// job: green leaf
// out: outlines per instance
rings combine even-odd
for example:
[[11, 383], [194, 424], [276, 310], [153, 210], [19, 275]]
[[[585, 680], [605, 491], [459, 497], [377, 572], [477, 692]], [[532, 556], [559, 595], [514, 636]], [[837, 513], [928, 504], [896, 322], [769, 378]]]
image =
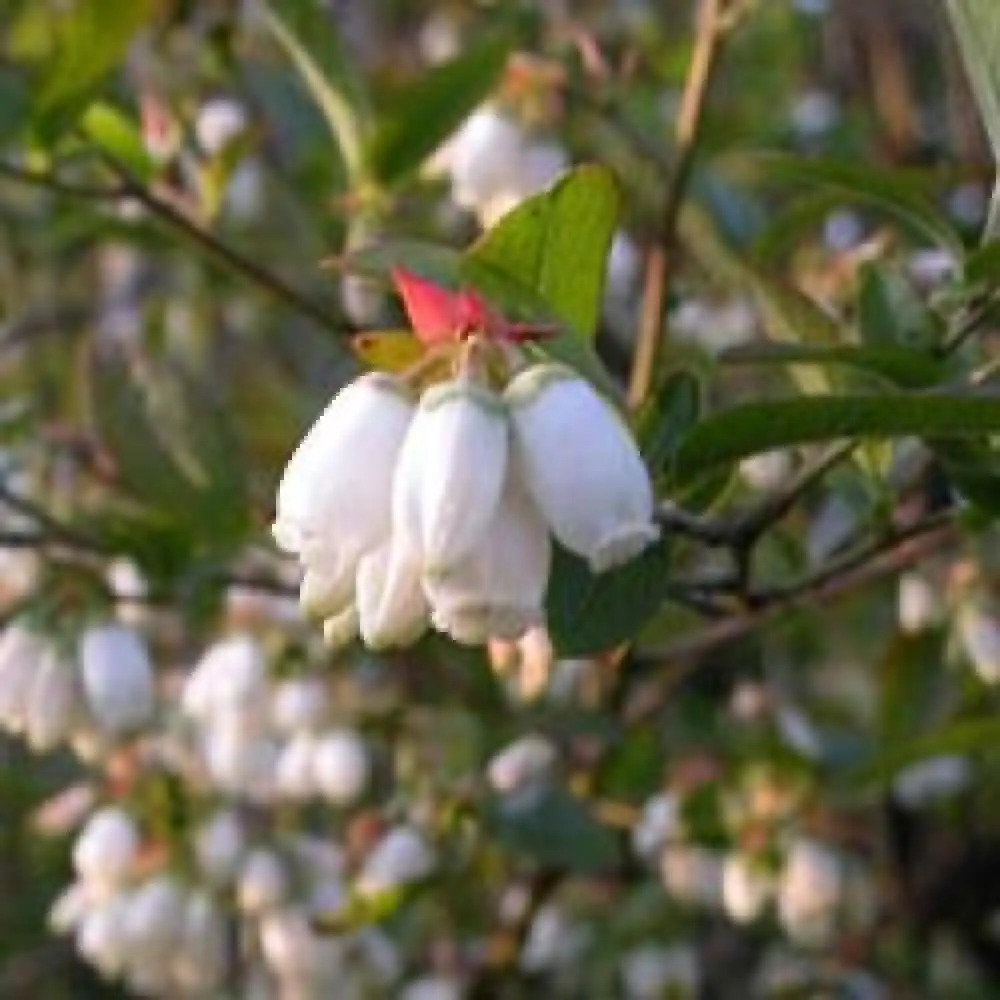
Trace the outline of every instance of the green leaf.
[[613, 174], [604, 166], [590, 165], [573, 169], [548, 190], [525, 201], [507, 214], [468, 251], [468, 259], [503, 273], [537, 293], [580, 338], [590, 345], [595, 335], [600, 314], [608, 254], [621, 210], [621, 195]]
[[556, 545], [547, 598], [547, 614], [550, 633], [558, 655], [565, 657], [579, 657], [599, 654], [631, 640], [662, 606], [668, 597], [670, 585], [670, 547], [668, 541], [661, 541], [646, 549], [640, 556], [620, 567], [601, 574], [593, 574], [583, 560]]
[[505, 66], [510, 46], [509, 40], [503, 37], [486, 38], [457, 58], [429, 69], [423, 76], [395, 98], [383, 114], [367, 148], [367, 160], [372, 176], [387, 185], [397, 182], [413, 171], [452, 134], [473, 109], [477, 107], [494, 88]]
[[892, 640], [880, 663], [879, 736], [883, 745], [897, 745], [903, 740], [917, 737], [941, 721], [942, 713], [948, 710], [948, 677], [944, 668], [941, 636], [933, 632], [924, 632], [914, 635], [897, 634]]
[[852, 437], [887, 438], [909, 436], [937, 438], [953, 436], [979, 436], [1000, 432], [1000, 397], [980, 395], [899, 393], [891, 395], [847, 395], [806, 397], [745, 404], [721, 412], [698, 424], [683, 442], [676, 459], [677, 475], [690, 478], [713, 466], [731, 462], [771, 449]]
[[[947, 0], [947, 7], [962, 54], [966, 69], [994, 154], [994, 159], [1000, 164], [1000, 18], [994, 0]], [[994, 190], [985, 237], [992, 240], [997, 236], [999, 184]]]
[[669, 465], [684, 436], [695, 424], [701, 412], [701, 387], [697, 378], [689, 372], [680, 371], [670, 374], [657, 392], [653, 401], [643, 412], [639, 420], [638, 437], [642, 452], [648, 465], [655, 475]]
[[509, 849], [529, 856], [539, 863], [562, 870], [567, 869], [578, 872], [595, 873], [614, 868], [620, 862], [620, 848], [618, 838], [594, 818], [583, 803], [561, 788], [548, 788], [535, 793], [529, 792], [532, 797], [526, 801], [500, 803], [492, 809], [492, 823], [499, 841]]
[[891, 345], [865, 347], [779, 344], [762, 342], [732, 348], [720, 355], [720, 362], [732, 365], [799, 365], [846, 366], [873, 374], [896, 386], [911, 389], [926, 388], [942, 381], [948, 373], [948, 367], [939, 360], [919, 351]]
[[156, 172], [156, 167], [147, 150], [139, 128], [120, 110], [105, 102], [95, 102], [88, 107], [81, 120], [81, 127], [84, 133], [102, 149], [129, 169], [132, 174], [144, 183], [148, 182]]
[[121, 63], [134, 36], [148, 21], [156, 8], [152, 0], [137, 0], [125, 3], [103, 2], [99, 0], [82, 0], [64, 7], [60, 13], [51, 12], [45, 26], [51, 33], [45, 46], [47, 50], [34, 98], [36, 127], [43, 138], [50, 139], [71, 124], [84, 109], [106, 77]]
[[858, 326], [863, 341], [873, 346], [900, 345], [915, 348], [931, 349], [939, 343], [940, 335], [935, 320], [921, 300], [911, 282], [897, 269], [880, 262], [871, 262], [861, 268], [858, 298]]
[[357, 185], [364, 175], [363, 140], [362, 120], [359, 116], [358, 105], [362, 99], [358, 92], [358, 84], [350, 72], [345, 52], [336, 33], [333, 17], [316, 4], [309, 10], [297, 4], [300, 14], [294, 25], [278, 15], [273, 7], [262, 4], [269, 28], [292, 62], [323, 115], [340, 152], [349, 181]]
[[879, 209], [932, 242], [950, 250], [960, 259], [963, 251], [960, 238], [954, 229], [926, 196], [922, 186], [911, 177], [858, 163], [777, 153], [753, 153], [750, 158], [751, 165], [768, 180], [802, 184], [814, 188], [826, 188], [839, 194], [845, 199]]
[[247, 486], [240, 452], [226, 414], [191, 377], [180, 370], [151, 366], [141, 373], [116, 356], [103, 356], [94, 360], [90, 374], [90, 410], [99, 436], [114, 460], [118, 479], [125, 492], [163, 518], [189, 527], [209, 550], [227, 549], [240, 539], [248, 524]]

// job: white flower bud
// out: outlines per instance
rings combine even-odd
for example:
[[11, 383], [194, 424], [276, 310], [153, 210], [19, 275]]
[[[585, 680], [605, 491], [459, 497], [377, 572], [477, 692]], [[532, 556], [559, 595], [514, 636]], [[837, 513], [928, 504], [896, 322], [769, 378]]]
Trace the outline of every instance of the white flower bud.
[[516, 175], [523, 150], [523, 135], [519, 127], [511, 120], [490, 107], [484, 107], [473, 113], [449, 142], [446, 155], [434, 158], [451, 173], [452, 195], [455, 202], [465, 208], [476, 209], [485, 204]]
[[778, 892], [778, 915], [784, 930], [795, 940], [807, 944], [823, 944], [828, 942], [836, 930], [838, 910], [844, 900], [845, 880], [844, 865], [839, 855], [818, 842], [800, 838], [793, 845], [787, 857], [781, 874]]
[[128, 905], [128, 895], [119, 895], [103, 901], [87, 914], [78, 927], [76, 938], [77, 948], [81, 956], [94, 965], [103, 976], [111, 979], [122, 971], [126, 961], [128, 950], [128, 943], [125, 924]]
[[47, 920], [50, 930], [57, 934], [64, 934], [75, 931], [92, 908], [92, 901], [85, 885], [80, 880], [70, 884], [53, 903], [49, 911]]
[[212, 886], [225, 886], [232, 882], [240, 868], [247, 846], [245, 832], [237, 814], [232, 809], [220, 809], [196, 829], [194, 836], [194, 853], [201, 872]]
[[357, 734], [349, 730], [327, 732], [318, 740], [312, 760], [314, 782], [320, 793], [329, 801], [337, 805], [347, 805], [358, 799], [366, 789], [369, 778], [369, 757], [364, 743]]
[[659, 1000], [663, 997], [695, 997], [698, 993], [701, 977], [697, 957], [692, 947], [681, 945], [668, 947], [652, 944], [638, 946], [622, 956], [620, 969], [627, 1000]]
[[967, 657], [976, 673], [984, 683], [993, 684], [1000, 682], [1000, 619], [976, 602], [971, 602], [962, 606], [957, 617], [958, 636]]
[[218, 97], [205, 101], [199, 109], [195, 121], [195, 135], [202, 150], [210, 156], [216, 155], [247, 130], [248, 121], [245, 109], [238, 101], [224, 97]]
[[186, 714], [203, 719], [218, 711], [230, 708], [260, 713], [267, 695], [267, 674], [264, 654], [258, 642], [249, 635], [241, 634], [213, 644], [207, 649], [187, 680], [181, 699], [182, 708]]
[[939, 755], [913, 764], [905, 768], [896, 776], [892, 787], [894, 796], [899, 803], [912, 809], [917, 809], [954, 796], [968, 787], [972, 780], [972, 769], [968, 758], [954, 755]]
[[513, 742], [493, 757], [487, 768], [489, 781], [497, 792], [509, 793], [537, 783], [548, 777], [556, 761], [556, 749], [548, 738], [533, 734], [529, 734]]
[[534, 503], [514, 476], [509, 475], [493, 519], [480, 543], [462, 558], [438, 572], [427, 569], [424, 580], [425, 590], [431, 605], [431, 617], [434, 627], [461, 643], [471, 645], [485, 644], [490, 638], [516, 639], [544, 619], [544, 603], [550, 569], [551, 543], [546, 526]]
[[646, 802], [632, 831], [632, 843], [636, 854], [648, 861], [655, 860], [669, 842], [677, 838], [680, 832], [680, 810], [675, 796], [666, 793], [653, 796]]
[[666, 890], [682, 904], [714, 909], [720, 908], [722, 901], [723, 861], [719, 852], [691, 844], [668, 844], [661, 858], [660, 871]]
[[242, 867], [237, 884], [237, 898], [239, 907], [247, 914], [260, 914], [280, 904], [288, 892], [288, 876], [285, 865], [279, 856], [269, 849], [258, 848], [252, 851], [247, 857]]
[[545, 364], [527, 369], [512, 380], [506, 391], [514, 427], [514, 447], [529, 491], [557, 539], [571, 551], [586, 558], [594, 572], [602, 572], [631, 559], [657, 538], [660, 532], [653, 521], [653, 493], [649, 476], [629, 431], [615, 410], [584, 380], [563, 365]]
[[309, 976], [314, 959], [315, 936], [305, 911], [298, 907], [288, 906], [273, 909], [264, 915], [260, 924], [260, 936], [261, 952], [268, 965], [281, 977], [287, 976], [296, 977], [300, 975]]
[[399, 996], [401, 1000], [462, 1000], [464, 991], [460, 983], [454, 979], [442, 976], [424, 976], [409, 983], [405, 986]]
[[138, 853], [139, 843], [139, 834], [135, 824], [129, 815], [119, 807], [109, 806], [96, 811], [89, 819], [76, 840], [73, 851], [73, 860], [75, 869], [80, 878], [86, 882], [101, 885], [120, 885], [126, 878]]
[[567, 967], [578, 961], [587, 944], [587, 933], [585, 929], [573, 923], [557, 905], [549, 904], [540, 907], [532, 921], [520, 958], [520, 967], [527, 972], [545, 972]]
[[206, 767], [212, 779], [220, 789], [231, 794], [243, 794], [259, 802], [266, 801], [274, 791], [277, 765], [280, 751], [277, 742], [273, 739], [257, 735], [254, 726], [246, 727], [238, 716], [227, 713], [214, 720], [211, 729], [206, 733], [204, 746]]
[[516, 188], [520, 201], [550, 186], [569, 166], [567, 154], [562, 147], [552, 141], [542, 141], [528, 143], [523, 150], [516, 180]]
[[225, 976], [227, 955], [227, 938], [225, 918], [222, 912], [209, 894], [203, 891], [194, 891], [189, 895], [183, 919], [183, 925], [176, 953], [171, 966], [172, 974], [182, 988], [190, 992], [209, 992], [218, 988]]
[[390, 534], [392, 482], [399, 454], [415, 407], [404, 386], [396, 378], [375, 372], [356, 379], [337, 394], [293, 453], [279, 485], [274, 533], [279, 546], [300, 556], [313, 576], [304, 594], [310, 611], [320, 617], [333, 616], [349, 601], [354, 588], [356, 568], [362, 556], [384, 542]]
[[898, 619], [901, 630], [908, 634], [918, 633], [939, 623], [943, 616], [943, 609], [941, 595], [928, 578], [917, 572], [903, 573], [899, 580], [898, 601]]
[[137, 729], [149, 721], [154, 711], [154, 674], [147, 647], [132, 628], [116, 625], [106, 625], [88, 628], [83, 635], [80, 647], [80, 658], [84, 689], [89, 707], [99, 726], [111, 735], [120, 735]]
[[4, 630], [0, 639], [0, 723], [13, 734], [24, 730], [29, 694], [38, 668], [47, 647], [43, 639], [35, 632], [15, 621]]
[[277, 684], [273, 693], [271, 707], [271, 717], [274, 728], [280, 733], [290, 735], [303, 730], [314, 730], [321, 725], [326, 713], [328, 705], [327, 687], [321, 679], [309, 677], [286, 679]]
[[316, 786], [314, 775], [314, 759], [318, 740], [312, 733], [300, 732], [291, 738], [281, 751], [277, 761], [275, 776], [275, 791], [281, 796], [291, 800], [306, 800], [315, 794]]
[[133, 892], [127, 906], [125, 927], [129, 950], [128, 961], [130, 965], [141, 966], [146, 963], [163, 966], [170, 959], [182, 935], [187, 901], [186, 894], [175, 878], [169, 875], [159, 875], [150, 879]]
[[755, 920], [761, 915], [773, 896], [774, 892], [774, 880], [759, 864], [755, 864], [752, 858], [740, 853], [732, 852], [725, 858], [722, 875], [722, 896], [724, 909], [730, 918], [736, 923], [749, 923]]
[[75, 713], [79, 702], [77, 680], [73, 666], [63, 660], [54, 647], [49, 647], [41, 658], [31, 685], [26, 706], [25, 725], [28, 744], [33, 751], [43, 753], [53, 749], [67, 738], [73, 726]]
[[435, 863], [434, 853], [423, 838], [415, 829], [405, 826], [397, 826], [385, 834], [366, 859], [357, 883], [358, 891], [365, 895], [377, 895], [423, 879], [431, 872]]
[[508, 423], [501, 398], [488, 389], [464, 378], [432, 387], [423, 394], [402, 449], [393, 488], [392, 509], [393, 532], [413, 542], [422, 555], [428, 573], [446, 569], [477, 547], [482, 541], [498, 507], [508, 459]]
[[[364, 557], [359, 565], [357, 577], [357, 629], [366, 645], [374, 650], [408, 646], [417, 641], [426, 630], [428, 623], [428, 604], [421, 585], [422, 560], [417, 550], [404, 536], [394, 535], [391, 540]], [[353, 620], [344, 625], [354, 626]]]

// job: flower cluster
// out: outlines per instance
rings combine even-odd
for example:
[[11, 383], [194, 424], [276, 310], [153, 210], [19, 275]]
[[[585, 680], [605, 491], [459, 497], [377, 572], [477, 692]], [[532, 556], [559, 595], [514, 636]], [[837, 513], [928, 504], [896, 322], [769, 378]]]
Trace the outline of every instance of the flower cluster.
[[528, 364], [498, 387], [489, 360], [522, 334], [488, 311], [474, 294], [454, 296], [408, 275], [401, 287], [418, 334], [439, 347], [454, 336], [460, 360], [454, 377], [426, 388], [418, 398], [404, 379], [385, 373], [364, 374], [338, 393], [294, 453], [279, 486], [274, 534], [280, 546], [298, 557], [305, 570], [299, 597], [308, 613], [324, 621], [327, 640], [338, 646], [358, 636], [375, 649], [412, 644], [430, 625], [463, 644], [483, 644], [492, 638], [515, 639], [542, 621], [551, 557], [550, 534], [599, 573], [630, 560], [657, 537], [651, 482], [629, 430], [610, 404], [570, 368], [554, 363]]
[[7, 627], [0, 640], [0, 723], [10, 734], [23, 735], [34, 752], [47, 752], [68, 741], [81, 756], [89, 758], [100, 753], [118, 739], [136, 731], [151, 720], [156, 705], [152, 664], [144, 642], [135, 630], [115, 624], [92, 626], [83, 632], [75, 649], [67, 649], [17, 620]]

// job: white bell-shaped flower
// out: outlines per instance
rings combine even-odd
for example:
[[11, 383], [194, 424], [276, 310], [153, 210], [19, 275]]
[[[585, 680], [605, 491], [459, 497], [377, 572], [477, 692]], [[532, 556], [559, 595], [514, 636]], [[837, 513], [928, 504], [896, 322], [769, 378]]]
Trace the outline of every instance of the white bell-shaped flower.
[[247, 857], [241, 870], [237, 884], [237, 901], [241, 910], [248, 914], [260, 914], [278, 905], [285, 897], [288, 891], [288, 873], [285, 864], [275, 852], [264, 848], [259, 848], [252, 851]]
[[479, 544], [464, 557], [440, 572], [426, 570], [423, 585], [431, 606], [431, 618], [435, 627], [461, 643], [471, 645], [485, 644], [490, 638], [516, 639], [544, 619], [544, 603], [550, 568], [551, 544], [546, 526], [534, 503], [513, 475], [508, 475], [500, 503]]
[[300, 556], [311, 576], [304, 597], [313, 612], [320, 616], [332, 615], [351, 597], [357, 564], [361, 557], [389, 537], [392, 481], [396, 462], [415, 407], [402, 382], [383, 373], [372, 373], [356, 379], [338, 393], [296, 449], [285, 470], [278, 491], [274, 535], [281, 547]]
[[271, 704], [271, 723], [278, 732], [291, 735], [302, 730], [314, 730], [321, 724], [326, 713], [328, 704], [328, 695], [326, 685], [318, 677], [296, 677], [281, 681], [275, 686]]
[[495, 393], [466, 377], [429, 388], [423, 395], [403, 447], [393, 485], [392, 516], [394, 534], [411, 541], [421, 554], [426, 568], [432, 572], [446, 569], [474, 549], [483, 539], [499, 503], [508, 459], [508, 422], [503, 402]]
[[200, 871], [211, 886], [226, 886], [232, 882], [240, 869], [247, 846], [247, 839], [243, 824], [235, 811], [231, 809], [219, 809], [195, 829], [193, 842], [194, 854]]
[[24, 729], [29, 694], [41, 660], [47, 648], [45, 641], [35, 632], [15, 621], [5, 629], [0, 639], [0, 722], [9, 732], [18, 733]]
[[421, 582], [423, 565], [418, 550], [402, 535], [398, 535], [362, 559], [358, 569], [356, 619], [345, 623], [345, 628], [355, 629], [369, 648], [378, 650], [411, 645], [426, 631], [429, 620], [429, 609]]
[[187, 896], [179, 882], [171, 875], [159, 875], [150, 879], [133, 892], [128, 904], [126, 916], [126, 931], [130, 953], [129, 963], [139, 965], [147, 963], [158, 965], [164, 964], [171, 958], [183, 932]]
[[727, 914], [735, 923], [749, 923], [755, 920], [762, 914], [774, 895], [776, 881], [761, 864], [748, 855], [738, 852], [731, 852], [726, 856], [722, 876], [722, 901]]
[[89, 884], [114, 886], [119, 885], [125, 880], [137, 855], [139, 846], [139, 833], [133, 820], [125, 811], [110, 805], [92, 814], [77, 839], [73, 849], [73, 864], [80, 878]]
[[779, 920], [786, 931], [795, 941], [807, 944], [827, 944], [836, 930], [839, 909], [845, 899], [845, 863], [841, 855], [818, 841], [801, 838], [793, 842], [780, 877], [777, 899]]
[[487, 775], [491, 784], [496, 791], [503, 793], [511, 793], [542, 782], [549, 777], [557, 759], [557, 750], [550, 740], [538, 734], [528, 734], [508, 745], [491, 759], [487, 768]]
[[279, 796], [292, 800], [306, 800], [316, 792], [313, 767], [317, 744], [316, 736], [308, 732], [300, 732], [292, 737], [282, 749], [276, 765], [275, 786]]
[[315, 785], [321, 794], [329, 801], [338, 805], [348, 805], [360, 797], [368, 783], [370, 769], [368, 752], [363, 741], [355, 732], [346, 729], [326, 732], [317, 742], [312, 762]]
[[219, 907], [208, 892], [197, 890], [189, 894], [185, 910], [180, 938], [171, 968], [173, 977], [186, 992], [202, 994], [217, 990], [225, 976], [227, 956], [227, 930], [225, 917]]
[[456, 203], [468, 209], [477, 209], [489, 200], [518, 174], [524, 143], [523, 132], [515, 122], [492, 107], [486, 106], [473, 113], [448, 143], [444, 166], [451, 175], [452, 195]]
[[510, 382], [505, 395], [511, 411], [514, 449], [529, 491], [557, 539], [573, 552], [586, 558], [594, 572], [601, 572], [630, 560], [658, 537], [659, 531], [653, 520], [653, 493], [650, 478], [630, 432], [615, 410], [588, 383], [569, 368], [555, 364], [541, 364], [523, 371]]
[[434, 853], [419, 832], [408, 826], [397, 826], [386, 833], [376, 845], [365, 861], [357, 883], [358, 890], [364, 895], [377, 895], [423, 879], [431, 872], [435, 863]]
[[102, 901], [89, 912], [77, 928], [76, 945], [80, 955], [95, 966], [101, 974], [108, 978], [118, 975], [124, 967], [128, 953], [128, 941], [126, 927], [128, 900], [127, 895], [120, 895]]
[[28, 696], [25, 717], [26, 735], [29, 747], [35, 752], [42, 753], [52, 750], [68, 736], [73, 726], [75, 714], [79, 703], [77, 677], [73, 667], [65, 661], [54, 647], [50, 646], [41, 657]]
[[77, 881], [72, 883], [59, 895], [50, 908], [47, 919], [48, 928], [56, 934], [65, 934], [76, 930], [92, 908], [93, 901], [84, 883]]
[[154, 673], [146, 645], [133, 629], [113, 624], [88, 628], [83, 635], [79, 651], [84, 690], [90, 710], [102, 730], [113, 736], [136, 730], [150, 720], [154, 710]]

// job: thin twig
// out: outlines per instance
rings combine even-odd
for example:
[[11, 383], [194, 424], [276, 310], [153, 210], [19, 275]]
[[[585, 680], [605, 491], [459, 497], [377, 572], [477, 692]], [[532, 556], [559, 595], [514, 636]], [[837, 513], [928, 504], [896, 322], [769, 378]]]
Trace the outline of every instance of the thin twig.
[[637, 410], [645, 400], [651, 387], [663, 332], [663, 318], [673, 254], [676, 246], [677, 222], [684, 201], [704, 118], [710, 86], [715, 74], [723, 39], [734, 23], [726, 15], [726, 0], [702, 0], [697, 35], [675, 128], [675, 154], [671, 170], [666, 181], [666, 190], [657, 243], [648, 256], [643, 305], [628, 394], [629, 407]]
[[101, 541], [60, 520], [30, 499], [10, 491], [6, 484], [0, 481], [0, 503], [31, 518], [45, 532], [45, 536], [40, 536], [43, 541], [64, 543], [71, 547], [91, 552], [103, 552], [107, 549]]
[[21, 184], [43, 188], [53, 193], [68, 197], [100, 201], [117, 201], [123, 197], [124, 191], [121, 186], [89, 185], [65, 181], [48, 172], [36, 171], [0, 161], [0, 176]]
[[939, 347], [937, 352], [940, 357], [948, 357], [960, 349], [969, 338], [978, 332], [994, 307], [1000, 302], [1000, 293], [993, 291], [970, 303], [964, 311], [958, 314], [949, 335]]

